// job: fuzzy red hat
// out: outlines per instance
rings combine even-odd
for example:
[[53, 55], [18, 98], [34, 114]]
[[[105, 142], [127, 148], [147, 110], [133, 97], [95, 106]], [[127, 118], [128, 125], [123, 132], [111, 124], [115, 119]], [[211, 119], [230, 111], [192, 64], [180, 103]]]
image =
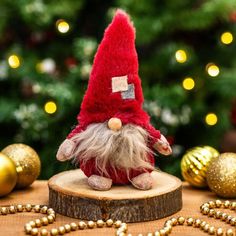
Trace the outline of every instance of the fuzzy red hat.
[[89, 124], [94, 123], [104, 122], [113, 117], [120, 118], [123, 124], [131, 123], [145, 127], [146, 127], [149, 122], [149, 116], [142, 110], [143, 98], [141, 83], [138, 74], [138, 59], [135, 47], [135, 29], [127, 14], [121, 10], [117, 10], [113, 20], [106, 30], [102, 41], [97, 51], [94, 62], [87, 90], [82, 103], [80, 112], [77, 118], [79, 122], [80, 129], [84, 130]]

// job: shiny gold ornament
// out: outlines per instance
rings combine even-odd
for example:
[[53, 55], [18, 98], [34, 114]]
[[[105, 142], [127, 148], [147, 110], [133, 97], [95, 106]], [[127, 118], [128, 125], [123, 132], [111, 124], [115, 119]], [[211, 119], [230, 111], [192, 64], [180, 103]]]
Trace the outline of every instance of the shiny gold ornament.
[[36, 180], [40, 173], [40, 168], [41, 166], [39, 157], [35, 151], [30, 147], [24, 144], [12, 144], [3, 149], [2, 152], [4, 154], [13, 160], [16, 166], [17, 175], [18, 175], [16, 187], [18, 188], [22, 188], [26, 187], [30, 185]]
[[0, 197], [6, 195], [12, 191], [16, 184], [17, 178], [16, 166], [15, 165], [13, 161], [8, 157], [2, 153], [0, 153]]
[[212, 159], [217, 157], [219, 156], [219, 152], [215, 149], [209, 146], [204, 146], [202, 147], [196, 147], [187, 151], [187, 152], [183, 157], [181, 161], [181, 170], [183, 178], [192, 185], [196, 187], [205, 187], [207, 186], [206, 179], [206, 172], [209, 164]]
[[[214, 159], [210, 164], [207, 171], [207, 181], [209, 188], [219, 196], [227, 198], [232, 198], [236, 197], [236, 153], [224, 153], [219, 156], [219, 157]], [[229, 203], [225, 202], [223, 206], [228, 207]]]

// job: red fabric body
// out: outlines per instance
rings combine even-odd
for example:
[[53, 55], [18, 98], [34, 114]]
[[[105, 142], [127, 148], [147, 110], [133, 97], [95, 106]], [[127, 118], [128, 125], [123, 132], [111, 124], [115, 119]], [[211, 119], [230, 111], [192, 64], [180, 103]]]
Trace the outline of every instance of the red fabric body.
[[[152, 169], [140, 170], [131, 169], [129, 173], [129, 176], [127, 176], [127, 174], [124, 170], [118, 169], [115, 170], [108, 166], [106, 169], [108, 176], [104, 174], [103, 176], [112, 179], [113, 184], [128, 184], [132, 178], [133, 178], [143, 173], [148, 172], [152, 172]], [[87, 177], [90, 177], [92, 175], [97, 175], [101, 176], [101, 175], [98, 171], [95, 165], [95, 159], [92, 159], [85, 164], [82, 162], [80, 162], [80, 167], [81, 169]], [[154, 159], [153, 155], [150, 154], [149, 156], [149, 160], [152, 165], [153, 167], [154, 165]]]

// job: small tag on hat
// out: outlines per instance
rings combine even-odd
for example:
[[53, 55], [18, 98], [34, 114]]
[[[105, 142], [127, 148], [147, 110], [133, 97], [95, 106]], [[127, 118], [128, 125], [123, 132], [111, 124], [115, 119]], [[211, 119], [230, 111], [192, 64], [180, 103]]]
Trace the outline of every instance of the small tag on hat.
[[127, 74], [126, 76], [112, 77], [112, 92], [118, 92], [127, 91], [128, 89], [128, 81]]
[[122, 95], [122, 99], [135, 99], [135, 89], [134, 84], [128, 84], [128, 90], [126, 91], [124, 91], [120, 94]]

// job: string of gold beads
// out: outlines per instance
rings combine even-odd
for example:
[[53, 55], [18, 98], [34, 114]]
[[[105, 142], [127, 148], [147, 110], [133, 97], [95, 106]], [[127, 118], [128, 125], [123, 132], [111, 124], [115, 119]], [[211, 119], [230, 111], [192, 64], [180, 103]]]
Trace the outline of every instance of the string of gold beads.
[[57, 228], [52, 228], [49, 232], [48, 230], [44, 228], [40, 230], [38, 228], [42, 227], [43, 225], [47, 225], [50, 223], [54, 223], [52, 222], [56, 220], [53, 217], [53, 221], [49, 222], [45, 221], [45, 217], [42, 217], [39, 222], [37, 219], [34, 221], [30, 221], [29, 223], [25, 224], [25, 230], [26, 234], [28, 234], [36, 236], [40, 235], [41, 236], [46, 236], [50, 235], [52, 236], [63, 235], [72, 231], [88, 229], [90, 229], [108, 227], [113, 227], [117, 228], [117, 232], [116, 235], [121, 236], [127, 235], [124, 233], [127, 232], [127, 224], [122, 222], [118, 220], [118, 221], [113, 222], [113, 220], [109, 219], [106, 221], [101, 220], [84, 222], [85, 221], [80, 221], [77, 223], [74, 222], [60, 226]]
[[[111, 218], [105, 221], [101, 220], [84, 222], [85, 221], [74, 222], [60, 226], [57, 228], [53, 228], [50, 230], [44, 228], [40, 229], [41, 227], [46, 226], [53, 223], [56, 219], [56, 215], [54, 210], [46, 206], [38, 205], [34, 205], [28, 204], [24, 205], [18, 204], [19, 205], [4, 206], [0, 207], [0, 214], [3, 215], [12, 214], [20, 212], [32, 212], [45, 214], [46, 216], [29, 222], [25, 224], [24, 228], [26, 234], [34, 236], [52, 236], [63, 235], [71, 232], [72, 231], [88, 229], [100, 228], [107, 227], [112, 227], [116, 228], [115, 236], [132, 236], [132, 234], [128, 234], [128, 228], [127, 224], [120, 221], [121, 220], [113, 221]], [[235, 236], [233, 229], [228, 229], [225, 231], [221, 228], [217, 228], [209, 224], [205, 221], [197, 218], [197, 219], [190, 217], [186, 218], [182, 216], [176, 218], [175, 217], [168, 219], [164, 224], [163, 228], [152, 233], [142, 234], [138, 234], [138, 236], [167, 236], [171, 234], [173, 227], [181, 225], [185, 225], [197, 228], [211, 235], [222, 236]], [[226, 213], [219, 211], [219, 208], [229, 209], [232, 210], [236, 210], [236, 202], [224, 201], [218, 200], [210, 201], [205, 203], [200, 206], [200, 212], [204, 215], [215, 218], [215, 219], [219, 219], [235, 227], [236, 225], [236, 218]]]
[[37, 219], [30, 221], [25, 224], [24, 228], [26, 235], [39, 236], [47, 236], [51, 235], [52, 236], [63, 235], [72, 231], [97, 228], [109, 227], [113, 227], [117, 229], [116, 236], [125, 236], [128, 229], [127, 224], [120, 221], [119, 220], [115, 221], [109, 219], [105, 221], [101, 220], [84, 222], [85, 221], [80, 221], [77, 223], [73, 222], [69, 224], [66, 224], [57, 228], [53, 228], [50, 230], [44, 229], [46, 228], [40, 229], [40, 228], [49, 224], [51, 224], [56, 220], [56, 216], [55, 211], [51, 208], [46, 207], [48, 206], [34, 205], [28, 204], [24, 205], [18, 204], [19, 205], [4, 206], [0, 207], [0, 215], [5, 215], [17, 213], [22, 212], [32, 212], [46, 214], [47, 216]]
[[[228, 229], [224, 231], [223, 229], [219, 227], [219, 228], [213, 226], [209, 224], [206, 221], [196, 218], [189, 217], [187, 218], [180, 216], [176, 218], [171, 218], [166, 221], [163, 228], [153, 233], [148, 233], [147, 236], [166, 236], [170, 235], [173, 227], [180, 225], [185, 225], [194, 227], [199, 229], [209, 234], [210, 235], [223, 236], [235, 236], [234, 232], [232, 229]], [[236, 217], [234, 217], [228, 214], [214, 209], [217, 208], [221, 208], [233, 210], [236, 210], [236, 202], [224, 201], [218, 200], [214, 200], [216, 201], [210, 201], [205, 203], [200, 206], [200, 211], [203, 215], [207, 215], [208, 217], [212, 217], [216, 219], [219, 219], [235, 227], [236, 225]], [[138, 236], [144, 236], [143, 234], [139, 234]], [[131, 234], [127, 235], [131, 236]]]

